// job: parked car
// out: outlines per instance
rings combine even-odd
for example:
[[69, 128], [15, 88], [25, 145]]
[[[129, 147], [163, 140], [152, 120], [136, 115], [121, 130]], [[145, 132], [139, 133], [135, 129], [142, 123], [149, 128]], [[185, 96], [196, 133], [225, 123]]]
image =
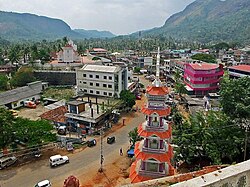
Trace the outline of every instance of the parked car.
[[58, 132], [57, 130], [58, 134], [62, 135], [66, 135], [67, 129], [67, 127], [65, 126], [59, 126], [58, 128]]
[[44, 180], [39, 182], [34, 186], [37, 187], [51, 187], [52, 185], [50, 181], [48, 180]]
[[9, 166], [14, 164], [17, 160], [17, 158], [13, 156], [12, 157], [8, 157], [2, 158], [0, 160], [0, 169], [3, 169]]
[[57, 166], [62, 164], [69, 163], [69, 158], [67, 156], [55, 155], [53, 156], [51, 156], [49, 160], [51, 168], [52, 167]]
[[112, 137], [107, 137], [107, 143], [110, 144], [114, 143], [115, 141], [115, 136], [110, 136]]
[[89, 139], [87, 143], [88, 147], [90, 147], [97, 145], [96, 144], [96, 140], [94, 139], [90, 139], [90, 141]]

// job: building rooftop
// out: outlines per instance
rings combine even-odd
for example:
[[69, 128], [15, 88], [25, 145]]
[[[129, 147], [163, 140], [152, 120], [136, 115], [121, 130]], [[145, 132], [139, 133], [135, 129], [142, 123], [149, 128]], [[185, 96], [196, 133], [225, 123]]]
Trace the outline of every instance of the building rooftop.
[[215, 64], [205, 63], [190, 63], [189, 65], [195, 70], [210, 70], [215, 69], [219, 67], [219, 64]]
[[87, 64], [83, 66], [81, 70], [88, 71], [98, 72], [109, 73], [113, 73], [118, 72], [121, 68], [118, 66], [111, 66], [97, 65]]
[[33, 83], [28, 85], [31, 85], [29, 86], [25, 86], [14, 89], [4, 92], [0, 93], [0, 105], [4, 105], [9, 103], [18, 101], [22, 99], [36, 95], [41, 93], [42, 89], [42, 82], [38, 81], [37, 81]]
[[102, 48], [93, 48], [92, 51], [99, 52], [107, 52], [107, 50]]
[[250, 72], [250, 65], [239, 65], [237, 66], [232, 66], [228, 68], [231, 69], [238, 70], [246, 72]]

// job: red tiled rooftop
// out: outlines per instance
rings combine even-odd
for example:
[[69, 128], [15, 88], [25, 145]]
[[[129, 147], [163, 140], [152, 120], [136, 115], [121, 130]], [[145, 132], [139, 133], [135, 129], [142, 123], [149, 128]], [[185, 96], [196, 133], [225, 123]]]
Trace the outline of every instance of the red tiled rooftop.
[[157, 109], [159, 110], [155, 109], [156, 110], [152, 109], [151, 109], [143, 107], [142, 110], [141, 110], [143, 114], [148, 115], [152, 115], [150, 114], [156, 113], [160, 116], [168, 116], [170, 114], [171, 110], [171, 108], [169, 107], [165, 109]]
[[166, 87], [162, 87], [164, 86], [160, 87], [151, 86], [147, 87], [147, 91], [146, 89], [147, 94], [154, 95], [166, 95], [168, 92], [168, 88]]
[[210, 70], [218, 68], [220, 66], [217, 64], [203, 63], [189, 63], [191, 64], [187, 64], [189, 65], [195, 70]]
[[102, 48], [94, 48], [91, 50], [99, 52], [97, 51], [106, 52], [107, 52], [107, 50]]
[[241, 71], [250, 72], [250, 65], [240, 65], [236, 66], [232, 66], [228, 68], [230, 69], [239, 70]]

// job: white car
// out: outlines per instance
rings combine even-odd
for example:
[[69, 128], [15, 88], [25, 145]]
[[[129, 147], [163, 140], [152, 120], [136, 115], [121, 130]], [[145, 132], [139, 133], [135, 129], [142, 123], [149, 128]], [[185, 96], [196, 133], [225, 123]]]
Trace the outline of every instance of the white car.
[[39, 182], [34, 186], [37, 187], [51, 187], [52, 186], [50, 181], [48, 180], [44, 180]]
[[51, 167], [56, 166], [67, 163], [69, 163], [69, 158], [67, 156], [55, 155], [53, 156], [51, 156], [49, 160], [50, 164]]

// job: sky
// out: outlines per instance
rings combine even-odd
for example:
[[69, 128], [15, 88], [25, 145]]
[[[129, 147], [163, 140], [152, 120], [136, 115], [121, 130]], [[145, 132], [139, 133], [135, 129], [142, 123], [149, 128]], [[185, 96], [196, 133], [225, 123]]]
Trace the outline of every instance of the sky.
[[173, 14], [183, 10], [188, 5], [195, 0], [0, 0], [0, 11], [9, 11], [23, 13], [30, 13], [55, 18], [61, 19], [67, 23], [73, 29], [99, 30], [99, 31], [106, 30], [118, 35], [129, 34], [140, 30], [144, 30], [162, 26], [165, 22], [167, 18]]

